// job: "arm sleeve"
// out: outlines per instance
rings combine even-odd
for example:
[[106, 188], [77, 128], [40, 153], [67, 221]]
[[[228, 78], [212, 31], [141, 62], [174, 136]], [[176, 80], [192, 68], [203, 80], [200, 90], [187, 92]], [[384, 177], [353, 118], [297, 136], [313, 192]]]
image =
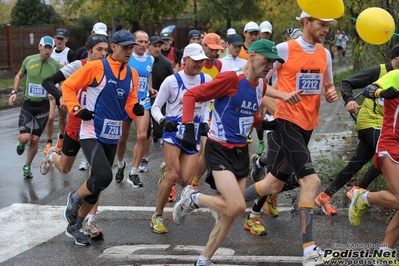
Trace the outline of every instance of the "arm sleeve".
[[76, 52], [70, 49], [68, 52], [67, 57], [68, 62], [70, 63], [74, 61], [75, 56]]
[[354, 75], [343, 80], [342, 79], [341, 85], [342, 97], [345, 103], [345, 105], [350, 101], [354, 100], [354, 97], [351, 90], [363, 88], [377, 80], [380, 74], [380, 66], [375, 66], [366, 69]]
[[331, 54], [329, 50], [325, 48], [324, 48], [326, 53], [327, 61], [327, 68], [325, 73], [324, 74], [323, 78], [323, 82], [328, 84], [332, 84], [334, 83], [333, 78], [332, 61]]
[[159, 122], [164, 116], [162, 113], [162, 106], [166, 103], [168, 99], [168, 95], [170, 94], [169, 89], [171, 88], [171, 84], [172, 82], [176, 82], [176, 79], [172, 76], [168, 76], [162, 83], [160, 87], [157, 95], [153, 104], [151, 108], [151, 114], [155, 120], [159, 123]]
[[59, 90], [55, 85], [65, 80], [66, 79], [62, 71], [60, 70], [51, 76], [43, 80], [42, 85], [47, 92], [52, 95], [58, 100], [59, 100], [62, 95], [62, 91]]
[[185, 92], [183, 99], [183, 110], [182, 123], [184, 124], [193, 120], [195, 104], [197, 102], [204, 102], [223, 97], [225, 96], [230, 97], [236, 94], [238, 87], [239, 79], [234, 71], [228, 71], [221, 73], [217, 76], [211, 81], [197, 86]]
[[138, 101], [138, 72], [133, 68], [129, 66], [131, 68], [132, 74], [132, 87], [125, 105], [125, 110], [129, 116], [129, 117], [133, 119], [137, 117], [133, 112], [133, 107]]

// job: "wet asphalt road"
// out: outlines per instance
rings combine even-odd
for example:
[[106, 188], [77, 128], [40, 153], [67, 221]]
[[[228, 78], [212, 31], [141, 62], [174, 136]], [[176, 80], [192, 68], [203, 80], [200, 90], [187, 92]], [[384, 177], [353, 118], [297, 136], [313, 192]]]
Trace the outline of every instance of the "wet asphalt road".
[[[33, 179], [25, 181], [22, 176], [22, 167], [25, 161], [26, 155], [18, 156], [15, 151], [19, 108], [0, 111], [0, 166], [0, 265], [172, 265], [192, 265], [206, 242], [215, 221], [206, 209], [198, 212], [188, 217], [185, 224], [179, 226], [173, 223], [171, 212], [172, 203], [168, 203], [165, 213], [166, 224], [169, 233], [161, 235], [153, 233], [149, 225], [151, 216], [155, 208], [155, 203], [160, 164], [163, 160], [162, 148], [156, 149], [151, 145], [149, 171], [140, 175], [145, 188], [134, 188], [126, 182], [119, 184], [113, 181], [103, 194], [97, 219], [104, 232], [105, 239], [95, 241], [88, 247], [77, 246], [64, 233], [67, 224], [62, 216], [67, 194], [71, 191], [77, 189], [87, 177], [87, 172], [76, 169], [82, 157], [80, 153], [71, 172], [63, 176], [54, 169], [47, 176], [42, 176], [38, 170], [45, 142], [44, 134], [41, 139], [38, 153], [32, 165]], [[268, 235], [260, 237], [250, 235], [243, 227], [246, 214], [237, 219], [229, 236], [212, 261], [218, 265], [300, 265], [302, 253], [299, 216], [292, 208], [292, 197], [297, 196], [298, 190], [280, 195], [277, 202], [281, 213], [277, 219], [271, 219], [263, 212]], [[361, 228], [353, 228], [349, 223], [347, 215], [348, 200], [345, 198], [344, 191], [340, 191], [337, 196], [335, 202], [339, 208], [337, 217], [322, 216], [320, 210], [316, 210], [314, 232], [316, 243], [324, 248], [337, 247], [342, 250], [354, 246], [371, 250], [382, 241], [386, 222], [369, 215], [362, 222]], [[342, 100], [336, 103], [329, 104], [322, 100], [321, 125], [317, 129], [309, 146], [314, 156], [339, 151], [347, 148], [347, 143], [342, 140], [342, 136], [350, 137], [353, 123], [343, 107]], [[135, 140], [131, 135], [125, 159], [131, 164], [131, 149]], [[206, 193], [214, 193], [203, 182], [200, 189]], [[253, 152], [256, 148], [256, 140], [250, 147]], [[356, 265], [370, 265], [360, 262]], [[56, 131], [53, 139], [56, 140]]]

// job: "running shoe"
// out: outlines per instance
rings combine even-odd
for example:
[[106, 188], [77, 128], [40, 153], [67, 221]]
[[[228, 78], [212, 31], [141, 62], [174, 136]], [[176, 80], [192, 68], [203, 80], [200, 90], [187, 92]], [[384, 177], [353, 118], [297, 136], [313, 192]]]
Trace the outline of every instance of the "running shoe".
[[332, 215], [333, 216], [337, 214], [337, 210], [333, 207], [331, 203], [332, 197], [325, 193], [326, 192], [321, 192], [315, 199], [315, 205], [322, 209], [323, 212], [328, 215]]
[[[160, 177], [158, 181], [158, 184], [159, 186], [164, 179], [166, 174], [166, 165], [163, 161], [160, 167]], [[172, 187], [168, 200], [170, 202], [174, 202], [176, 199], [176, 185], [175, 183]]]
[[176, 184], [173, 184], [168, 200], [168, 202], [174, 202], [176, 199], [176, 193], [177, 187], [176, 189]]
[[352, 186], [352, 187], [346, 194], [346, 195], [349, 199], [350, 201], [352, 198], [354, 188], [355, 189], [361, 189], [361, 187], [357, 186]]
[[118, 167], [117, 170], [115, 177], [116, 182], [119, 183], [123, 182], [124, 178], [124, 171], [127, 165], [127, 162], [125, 161], [123, 161], [123, 167]]
[[337, 256], [337, 252], [340, 252], [338, 251], [334, 251], [333, 253], [326, 256], [324, 253], [325, 251], [321, 248], [317, 246], [316, 246], [313, 251], [309, 254], [309, 256], [303, 258], [302, 265], [305, 266], [324, 265], [334, 265], [330, 262], [334, 260], [339, 260], [341, 256]]
[[46, 154], [47, 156], [47, 154], [49, 150], [52, 146], [52, 143], [48, 142], [47, 143], [43, 152], [45, 156]]
[[17, 142], [16, 149], [16, 151], [18, 155], [22, 155], [23, 154], [25, 149], [25, 145], [19, 142]]
[[82, 171], [84, 171], [88, 169], [89, 164], [85, 156], [84, 156], [80, 164], [79, 165], [78, 169]]
[[252, 137], [252, 135], [248, 135], [247, 139], [247, 143], [249, 143], [249, 144], [253, 142]]
[[376, 266], [388, 266], [386, 265], [393, 266], [399, 266], [399, 258], [396, 256], [397, 252], [395, 249], [388, 253], [391, 253], [390, 257], [389, 255], [385, 253], [386, 251], [381, 254], [379, 254], [376, 252], [375, 256], [373, 258], [373, 265]]
[[265, 212], [272, 218], [277, 218], [279, 214], [277, 206], [277, 196], [276, 194], [266, 195], [266, 200], [263, 206]]
[[56, 147], [59, 153], [60, 152], [62, 151], [63, 142], [63, 139], [61, 139], [59, 138], [60, 134], [58, 134], [58, 139]]
[[211, 209], [209, 209], [212, 216], [215, 220], [215, 225], [220, 219], [220, 213], [217, 212]]
[[256, 162], [258, 158], [260, 158], [261, 157], [257, 154], [252, 154], [250, 160], [251, 158], [250, 163], [251, 161], [250, 169], [252, 169], [251, 172], [251, 178], [252, 178], [254, 182], [258, 182], [262, 177], [262, 169], [260, 169], [256, 166]]
[[33, 178], [33, 175], [31, 171], [30, 170], [30, 165], [24, 165], [23, 168], [23, 175], [25, 179], [29, 179]]
[[94, 219], [89, 223], [88, 221], [87, 223], [84, 230], [84, 235], [90, 237], [91, 239], [102, 238], [103, 238], [103, 234], [101, 230], [97, 225], [96, 221]]
[[365, 202], [361, 199], [361, 195], [362, 195], [368, 191], [364, 189], [354, 189], [353, 191], [353, 195], [349, 208], [349, 220], [352, 225], [356, 227], [360, 225], [361, 219], [364, 214], [370, 206], [369, 204]]
[[58, 152], [57, 148], [53, 147], [51, 147], [49, 151], [42, 160], [40, 164], [40, 169], [39, 169], [42, 175], [46, 175], [50, 170], [53, 163], [50, 159], [50, 155], [55, 154], [53, 153], [58, 153]]
[[176, 203], [173, 209], [173, 218], [175, 223], [178, 224], [182, 224], [184, 221], [185, 216], [192, 212], [194, 209], [198, 209], [200, 207], [192, 201], [191, 195], [192, 196], [193, 194], [200, 193], [190, 185], [187, 185], [182, 191], [180, 200]]
[[160, 177], [158, 181], [158, 185], [160, 185], [163, 180], [165, 179], [166, 171], [166, 166], [165, 162], [162, 162], [160, 166]]
[[258, 216], [251, 217], [248, 215], [244, 223], [244, 228], [250, 232], [252, 234], [258, 236], [266, 235], [267, 233], [265, 229], [263, 224], [264, 224], [263, 220]]
[[199, 191], [200, 191], [199, 185], [192, 185], [193, 187], [194, 188]]
[[153, 232], [160, 234], [167, 233], [167, 229], [165, 225], [164, 224], [164, 220], [163, 216], [158, 216], [155, 214], [153, 214], [152, 217], [150, 225], [153, 230]]
[[208, 260], [204, 263], [198, 263], [198, 261], [194, 263], [194, 266], [212, 266], [216, 265], [214, 264], [209, 260]]
[[160, 148], [161, 144], [161, 139], [155, 138], [153, 136], [152, 141], [153, 139], [153, 144], [155, 148]]
[[145, 158], [142, 158], [142, 159], [138, 167], [138, 171], [141, 172], [147, 172], [148, 170], [148, 168], [149, 160]]
[[76, 245], [85, 246], [90, 244], [91, 243], [90, 238], [85, 235], [81, 225], [75, 224], [68, 224], [66, 231], [66, 235], [70, 238], [74, 239]]
[[265, 147], [264, 140], [260, 140], [259, 143], [258, 147], [256, 152], [259, 156], [263, 154], [264, 152]]
[[81, 199], [75, 201], [72, 196], [73, 193], [76, 193], [76, 190], [75, 192], [71, 192], [68, 194], [67, 201], [67, 205], [64, 211], [64, 219], [70, 224], [75, 224], [77, 220], [78, 212], [82, 204], [83, 200], [83, 199], [79, 198]]
[[129, 176], [127, 180], [128, 183], [133, 184], [131, 185], [135, 188], [139, 187], [143, 187], [143, 184], [140, 179], [138, 175], [138, 173], [133, 173], [135, 174], [129, 174]]

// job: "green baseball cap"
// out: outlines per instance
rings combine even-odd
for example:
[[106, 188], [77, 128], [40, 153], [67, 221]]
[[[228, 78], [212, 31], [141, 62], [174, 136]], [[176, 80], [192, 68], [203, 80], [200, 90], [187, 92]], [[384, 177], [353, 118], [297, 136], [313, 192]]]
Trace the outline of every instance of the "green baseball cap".
[[274, 42], [266, 39], [260, 39], [251, 44], [251, 45], [247, 51], [248, 53], [253, 52], [262, 54], [268, 58], [277, 60], [280, 64], [286, 62], [278, 55], [277, 50], [277, 49]]

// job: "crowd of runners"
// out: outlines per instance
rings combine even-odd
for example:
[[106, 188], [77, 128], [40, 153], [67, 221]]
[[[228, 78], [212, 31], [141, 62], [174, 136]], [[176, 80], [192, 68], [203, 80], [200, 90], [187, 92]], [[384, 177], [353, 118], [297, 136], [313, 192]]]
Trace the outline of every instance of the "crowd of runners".
[[[40, 172], [44, 175], [55, 169], [66, 175], [71, 169], [81, 147], [85, 158], [77, 168], [89, 171], [88, 177], [77, 190], [69, 193], [64, 215], [67, 222], [66, 235], [82, 246], [89, 245], [92, 238], [104, 237], [97, 224], [96, 215], [101, 193], [115, 179], [116, 183], [127, 182], [137, 189], [147, 185], [139, 178], [148, 171], [150, 145], [154, 145], [164, 155], [156, 200], [156, 211], [149, 219], [152, 231], [160, 234], [167, 233], [163, 212], [167, 202], [174, 202], [173, 219], [177, 224], [182, 224], [189, 213], [204, 206], [210, 209], [216, 222], [205, 247], [195, 264], [199, 266], [212, 265], [211, 258], [229, 234], [233, 223], [245, 211], [248, 201], [254, 202], [242, 226], [251, 234], [257, 236], [267, 235], [261, 212], [262, 208], [270, 217], [278, 217], [277, 199], [280, 192], [299, 188], [298, 209], [303, 252], [303, 265], [321, 265], [337, 258], [326, 254], [316, 243], [313, 234], [314, 205], [321, 208], [326, 215], [336, 215], [337, 211], [331, 203], [332, 196], [341, 188], [374, 156], [374, 162], [358, 185], [351, 188], [346, 194], [351, 201], [348, 212], [351, 224], [359, 227], [361, 217], [373, 203], [393, 210], [399, 208], [399, 184], [394, 177], [399, 167], [396, 145], [398, 141], [397, 125], [398, 91], [399, 46], [393, 47], [388, 63], [372, 67], [344, 80], [342, 84], [342, 97], [349, 112], [357, 114], [358, 146], [352, 158], [327, 189], [320, 193], [320, 180], [314, 167], [308, 146], [313, 131], [319, 124], [318, 118], [322, 99], [334, 104], [339, 98], [333, 80], [333, 61], [331, 51], [323, 46], [329, 29], [337, 25], [337, 20], [314, 18], [303, 11], [298, 18], [301, 27], [284, 30], [285, 41], [276, 45], [270, 39], [273, 35], [273, 25], [268, 21], [246, 23], [243, 29], [228, 29], [224, 36], [192, 29], [187, 36], [187, 45], [182, 49], [173, 48], [173, 38], [171, 32], [163, 32], [158, 36], [150, 36], [142, 29], [133, 33], [121, 29], [110, 36], [105, 23], [96, 23], [84, 46], [75, 52], [67, 47], [68, 31], [59, 27], [53, 36], [43, 36], [38, 45], [39, 53], [26, 57], [16, 77], [9, 101], [11, 107], [15, 101], [22, 78], [27, 76], [20, 115], [17, 154], [22, 155], [28, 145], [23, 177], [29, 179], [33, 177], [30, 167], [39, 149], [39, 137], [46, 129], [47, 143], [43, 149], [44, 157], [40, 164]], [[395, 255], [394, 247], [399, 237], [399, 215], [395, 214], [388, 227], [380, 249], [392, 255], [375, 258], [378, 266]], [[370, 192], [365, 189], [381, 172], [387, 181], [388, 191]], [[345, 57], [347, 37], [337, 30], [339, 58]], [[351, 91], [362, 87], [366, 98], [360, 106]], [[206, 183], [217, 192], [211, 195], [202, 193], [200, 187]], [[133, 148], [127, 146], [128, 137], [135, 134], [136, 141]], [[256, 154], [249, 154], [249, 143], [256, 143]], [[132, 162], [127, 162], [124, 158], [126, 152], [132, 153]], [[179, 198], [176, 194], [176, 184], [184, 188]], [[57, 144], [53, 145], [52, 135], [57, 132]], [[54, 118], [58, 114], [58, 128], [54, 129]], [[247, 187], [247, 176], [254, 182]], [[133, 120], [135, 132], [130, 131]], [[257, 142], [251, 137], [257, 133]]]

